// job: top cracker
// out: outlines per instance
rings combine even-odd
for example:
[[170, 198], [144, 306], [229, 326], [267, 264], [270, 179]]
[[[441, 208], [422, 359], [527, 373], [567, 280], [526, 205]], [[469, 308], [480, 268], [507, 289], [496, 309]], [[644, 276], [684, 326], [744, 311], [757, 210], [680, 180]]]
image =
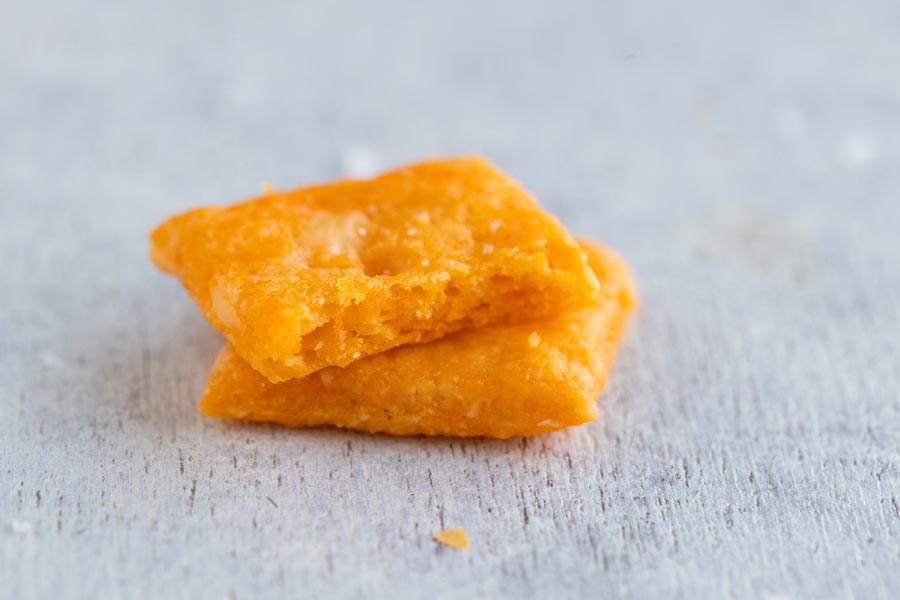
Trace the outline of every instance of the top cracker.
[[151, 233], [151, 258], [159, 268], [179, 277], [210, 323], [224, 335], [247, 362], [273, 382], [302, 377], [327, 366], [344, 366], [365, 356], [408, 343], [427, 342], [458, 331], [495, 323], [513, 323], [542, 318], [590, 305], [599, 286], [575, 240], [517, 184], [484, 160], [467, 158], [425, 162], [392, 171], [370, 180], [350, 180], [266, 195], [228, 207], [203, 207], [172, 217]]

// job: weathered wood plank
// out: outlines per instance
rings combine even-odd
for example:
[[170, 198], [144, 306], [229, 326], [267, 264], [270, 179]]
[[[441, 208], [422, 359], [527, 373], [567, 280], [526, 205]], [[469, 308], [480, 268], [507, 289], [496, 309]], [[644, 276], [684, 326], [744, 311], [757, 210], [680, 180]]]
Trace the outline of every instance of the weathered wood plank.
[[[352, 8], [326, 3], [245, 7], [214, 2], [114, 5], [85, 1], [10, 4], [0, 25], [0, 255], [8, 283], [0, 300], [0, 553], [0, 598], [265, 597], [566, 597], [896, 598], [900, 591], [900, 246], [899, 112], [900, 25], [894, 3], [712, 6], [708, 3], [567, 3], [548, 13], [538, 1], [487, 5], [384, 2]], [[522, 180], [575, 230], [609, 242], [633, 264], [644, 300], [612, 375], [600, 422], [551, 436], [506, 442], [398, 439], [328, 430], [292, 431], [203, 420], [193, 407], [221, 339], [205, 325], [176, 283], [154, 272], [145, 259], [145, 231], [169, 213], [203, 202], [231, 200], [254, 192], [262, 179], [284, 187], [429, 155], [465, 152], [486, 153]], [[462, 553], [435, 545], [432, 530], [466, 526], [474, 543]]]

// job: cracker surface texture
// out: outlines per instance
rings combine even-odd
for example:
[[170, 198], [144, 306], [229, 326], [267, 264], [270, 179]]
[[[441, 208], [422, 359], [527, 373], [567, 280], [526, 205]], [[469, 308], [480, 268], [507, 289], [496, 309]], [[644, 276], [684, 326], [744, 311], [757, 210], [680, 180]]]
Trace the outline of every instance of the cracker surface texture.
[[330, 367], [303, 378], [274, 384], [258, 373], [228, 345], [223, 348], [210, 375], [199, 409], [204, 416], [272, 422], [294, 427], [330, 425], [371, 432], [405, 435], [483, 436], [499, 438], [540, 434], [591, 421], [597, 417], [596, 399], [605, 384], [618, 341], [636, 301], [630, 277], [624, 264], [615, 255], [588, 243], [582, 244], [589, 261], [600, 282], [600, 292], [592, 306], [537, 322], [491, 326], [465, 331], [425, 344], [403, 346], [353, 362], [345, 368]]
[[426, 162], [395, 170], [370, 180], [350, 180], [284, 192], [274, 191], [234, 206], [197, 208], [169, 219], [151, 233], [151, 258], [159, 268], [178, 277], [210, 323], [226, 336], [236, 352], [273, 383], [301, 377], [330, 366], [341, 366], [404, 344], [426, 342], [457, 332], [487, 325], [538, 319], [590, 305], [596, 298], [597, 283], [577, 245], [556, 219], [545, 213], [519, 185], [484, 160], [464, 158]]

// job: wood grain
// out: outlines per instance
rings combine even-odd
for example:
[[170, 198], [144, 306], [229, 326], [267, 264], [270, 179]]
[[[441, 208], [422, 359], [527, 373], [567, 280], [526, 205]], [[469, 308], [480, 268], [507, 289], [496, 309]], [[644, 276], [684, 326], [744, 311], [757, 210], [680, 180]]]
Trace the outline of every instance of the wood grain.
[[[900, 593], [900, 219], [899, 22], [894, 2], [681, 4], [569, 2], [548, 12], [542, 2], [434, 7], [429, 3], [266, 3], [253, 9], [226, 2], [114, 4], [83, 1], [10, 4], [0, 24], [0, 256], [7, 284], [0, 298], [0, 536], [0, 598], [557, 597], [678, 598], [896, 598]], [[284, 187], [339, 176], [343, 169], [385, 167], [426, 155], [484, 153], [517, 177], [574, 230], [616, 247], [635, 270], [643, 302], [615, 366], [598, 422], [554, 435], [506, 442], [403, 439], [324, 430], [297, 431], [204, 420], [193, 409], [220, 342], [175, 283], [153, 271], [146, 258], [145, 232], [171, 212], [203, 203], [232, 201], [256, 192], [262, 180]], [[459, 552], [433, 542], [433, 530], [465, 526], [473, 545]]]

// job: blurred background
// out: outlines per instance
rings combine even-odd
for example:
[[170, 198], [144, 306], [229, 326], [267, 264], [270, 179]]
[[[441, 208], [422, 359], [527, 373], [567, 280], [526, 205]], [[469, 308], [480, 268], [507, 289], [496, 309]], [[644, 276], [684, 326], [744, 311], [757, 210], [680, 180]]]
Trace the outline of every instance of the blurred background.
[[863, 218], [891, 210], [883, 195], [898, 181], [898, 3], [860, 2], [851, 10], [846, 2], [562, 2], [550, 7], [544, 2], [258, 2], [204, 1], [116, 2], [81, 0], [74, 2], [5, 2], [0, 32], [0, 118], [4, 207], [13, 202], [52, 214], [90, 199], [96, 210], [81, 216], [87, 226], [111, 233], [134, 221], [136, 206], [152, 223], [175, 210], [200, 203], [231, 201], [257, 192], [262, 179], [283, 187], [333, 178], [354, 170], [371, 171], [427, 156], [477, 153], [489, 157], [526, 184], [547, 207], [567, 218], [575, 204], [591, 204], [606, 215], [594, 224], [605, 236], [616, 235], [603, 221], [639, 227], [646, 212], [689, 221], [700, 210], [750, 205], [782, 218], [818, 219], [852, 201]]
[[[252, 598], [258, 582], [283, 593], [300, 580], [321, 591], [337, 580], [349, 596], [387, 585], [446, 584], [475, 595], [603, 589], [620, 596], [699, 597], [895, 597], [898, 589], [900, 356], [900, 1], [700, 1], [230, 1], [0, 0], [0, 254], [8, 284], [0, 300], [0, 421], [14, 424], [0, 442], [0, 475], [12, 483], [0, 495], [0, 514], [15, 519], [0, 539], [0, 575], [16, 598], [70, 587], [86, 597], [132, 595], [134, 582], [151, 580], [156, 597], [204, 591]], [[282, 188], [374, 172], [427, 156], [482, 154], [521, 182], [575, 233], [599, 239], [622, 254], [634, 270], [643, 303], [617, 364], [599, 423], [529, 445], [473, 444], [463, 466], [452, 447], [428, 446], [427, 459], [400, 443], [343, 434], [231, 429], [201, 421], [193, 407], [221, 339], [209, 332], [177, 284], [156, 274], [146, 259], [146, 233], [168, 215], [200, 204], [229, 203], [259, 193], [263, 182]], [[484, 480], [505, 535], [482, 540], [465, 560], [437, 565], [431, 546], [411, 543], [430, 528], [435, 506], [422, 493], [398, 512], [399, 523], [423, 523], [421, 533], [359, 523], [374, 490], [317, 465], [344, 464], [349, 456], [362, 472], [387, 473], [389, 490], [425, 480], [445, 492], [441, 510], [481, 505]], [[315, 487], [278, 495], [273, 470], [251, 465], [302, 452]], [[569, 502], [574, 496], [604, 505], [589, 523]], [[343, 552], [349, 534], [361, 552], [404, 561], [360, 561]], [[549, 489], [541, 470], [550, 464], [573, 474]], [[267, 493], [291, 516], [266, 525]], [[461, 471], [472, 485], [456, 487]], [[184, 557], [207, 557], [205, 567]]]

